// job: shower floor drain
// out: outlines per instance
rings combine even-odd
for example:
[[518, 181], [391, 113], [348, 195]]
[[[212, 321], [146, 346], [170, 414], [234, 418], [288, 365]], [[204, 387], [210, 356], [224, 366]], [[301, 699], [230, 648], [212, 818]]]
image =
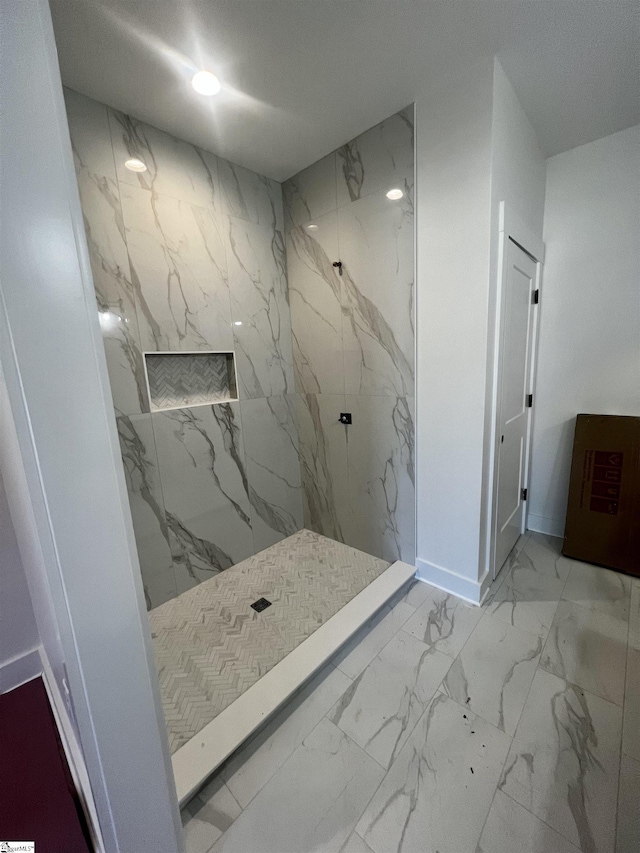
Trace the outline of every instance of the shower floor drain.
[[260, 598], [255, 602], [251, 604], [251, 607], [258, 612], [265, 610], [268, 607], [273, 603], [269, 601], [265, 598]]

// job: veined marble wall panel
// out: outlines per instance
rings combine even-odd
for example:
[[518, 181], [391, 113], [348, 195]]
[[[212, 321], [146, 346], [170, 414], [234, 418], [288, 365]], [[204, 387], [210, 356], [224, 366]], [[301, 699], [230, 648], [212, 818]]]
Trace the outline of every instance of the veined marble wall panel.
[[283, 185], [283, 195], [285, 219], [285, 227], [287, 231], [294, 225], [303, 225], [330, 211], [337, 208], [336, 185], [336, 153], [333, 152], [286, 181]]
[[299, 436], [300, 462], [303, 492], [304, 526], [312, 530], [341, 542], [346, 542], [350, 515], [349, 488], [347, 461], [347, 432], [349, 428], [339, 423], [339, 414], [347, 409], [345, 395], [319, 394], [298, 394], [296, 400], [297, 423]]
[[294, 384], [290, 312], [288, 299], [284, 239], [281, 232], [244, 220], [228, 216], [227, 252], [237, 367], [241, 398], [253, 398], [294, 393]]
[[364, 395], [347, 395], [347, 408], [353, 415], [353, 424], [347, 428], [348, 457], [349, 500], [351, 511], [347, 521], [346, 543], [379, 556], [389, 561], [400, 560], [413, 563], [415, 551], [414, 468], [415, 461], [414, 442], [414, 398]]
[[176, 596], [176, 582], [174, 574], [169, 531], [166, 521], [165, 508], [157, 461], [156, 446], [150, 414], [122, 415], [117, 418], [117, 424], [134, 529], [147, 605], [149, 610]]
[[294, 226], [287, 234], [286, 244], [292, 324], [296, 389], [302, 393], [345, 394], [343, 347], [342, 342], [342, 282], [337, 270], [331, 264], [339, 258], [337, 213], [333, 211], [314, 220], [312, 224]]
[[138, 316], [143, 351], [187, 351], [207, 349], [231, 349], [232, 341], [229, 292], [221, 227], [215, 209], [197, 207], [171, 197], [129, 185], [122, 185], [121, 191], [124, 220], [132, 274], [139, 284], [140, 304]]
[[[218, 158], [214, 155], [136, 119], [110, 109], [109, 114], [111, 133], [118, 180], [123, 184], [145, 189], [161, 195], [203, 207], [213, 207], [221, 210], [221, 201], [218, 184]], [[146, 172], [135, 172], [126, 168], [124, 164], [130, 158], [140, 159], [148, 167]]]
[[295, 407], [295, 395], [266, 397], [242, 401], [240, 405], [242, 418], [242, 431], [244, 439], [248, 487], [255, 552], [261, 550], [298, 531], [303, 525], [301, 481]]
[[414, 262], [413, 206], [409, 196], [391, 202], [381, 190], [346, 205], [338, 210], [339, 226], [340, 258], [344, 264], [343, 285], [343, 340], [346, 393], [396, 396], [413, 394], [414, 378], [413, 282]]
[[[415, 560], [414, 438], [413, 415], [414, 381], [414, 314], [413, 107], [409, 107], [378, 125], [283, 184], [287, 230], [287, 258], [291, 299], [300, 448], [306, 526], [385, 559]], [[354, 424], [345, 428], [336, 422], [340, 411], [351, 411]], [[387, 199], [389, 189], [402, 189], [401, 199]], [[331, 263], [341, 260], [344, 274], [339, 277]], [[343, 393], [344, 405], [335, 406]]]
[[413, 107], [410, 106], [389, 118], [340, 148], [337, 152], [337, 205], [341, 206], [381, 190], [385, 192], [392, 188], [399, 188], [409, 195], [413, 195], [414, 146]]
[[275, 181], [219, 158], [218, 163], [219, 178], [222, 190], [223, 211], [230, 216], [248, 221], [276, 231], [284, 232], [283, 202], [281, 185]]
[[[248, 488], [239, 403], [231, 403], [152, 413], [151, 417], [156, 441], [159, 468], [165, 502], [166, 518], [172, 545], [174, 560], [183, 575], [198, 583], [242, 560], [254, 553]], [[185, 585], [184, 576], [181, 581], [181, 590]]]
[[[67, 108], [86, 229], [137, 544], [148, 607], [153, 607], [298, 529], [303, 523], [296, 429], [292, 343], [285, 260], [282, 191], [279, 184], [76, 93], [66, 91]], [[241, 404], [194, 407], [150, 415], [143, 364], [143, 351], [235, 350]], [[148, 171], [136, 174], [123, 165], [132, 156], [145, 162]], [[247, 424], [247, 459], [241, 413]]]
[[116, 172], [110, 139], [107, 107], [73, 92], [67, 92], [66, 100], [79, 190], [102, 332], [115, 409], [120, 413], [134, 414], [149, 410], [148, 406], [136, 310], [135, 282], [131, 276]]

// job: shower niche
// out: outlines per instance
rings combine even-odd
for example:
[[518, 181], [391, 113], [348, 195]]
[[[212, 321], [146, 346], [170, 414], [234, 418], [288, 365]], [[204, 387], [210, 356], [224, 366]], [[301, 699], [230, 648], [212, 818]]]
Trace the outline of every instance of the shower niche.
[[234, 352], [227, 352], [201, 351], [197, 352], [148, 352], [144, 354], [145, 371], [151, 412], [171, 410], [234, 401], [238, 400]]

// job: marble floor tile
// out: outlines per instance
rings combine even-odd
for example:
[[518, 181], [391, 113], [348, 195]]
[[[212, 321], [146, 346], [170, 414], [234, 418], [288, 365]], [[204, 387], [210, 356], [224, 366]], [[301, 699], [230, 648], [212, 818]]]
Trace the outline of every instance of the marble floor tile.
[[385, 606], [360, 629], [335, 657], [332, 661], [334, 665], [351, 678], [355, 679], [403, 626], [414, 611], [411, 607], [404, 603], [400, 603], [392, 608]]
[[259, 793], [212, 849], [213, 853], [326, 853], [337, 852], [350, 836], [359, 817], [384, 775], [382, 768], [339, 729], [324, 718]]
[[640, 843], [640, 798], [638, 794], [640, 790], [640, 763], [627, 756], [623, 755], [621, 760], [617, 820], [615, 853], [637, 853]]
[[486, 607], [486, 612], [507, 623], [545, 638], [551, 626], [564, 586], [564, 580], [544, 575], [527, 565], [522, 565], [516, 557], [515, 564], [508, 571], [503, 581], [490, 602]]
[[419, 608], [424, 602], [428, 598], [436, 592], [436, 588], [427, 583], [416, 578], [410, 584], [389, 602], [393, 606], [401, 601], [415, 609]]
[[625, 687], [623, 734], [622, 752], [640, 762], [640, 650], [629, 648], [627, 654], [626, 682]]
[[297, 748], [350, 685], [352, 681], [340, 671], [329, 665], [322, 670], [301, 690], [297, 693], [275, 717], [249, 741], [237, 751], [225, 765], [221, 773], [234, 797], [244, 809]]
[[493, 797], [510, 741], [509, 737], [442, 694], [437, 692], [355, 827], [357, 832], [375, 853], [474, 853]]
[[515, 801], [498, 789], [475, 853], [516, 853], [520, 851], [527, 853], [580, 853], [579, 849]]
[[242, 809], [227, 787], [220, 779], [216, 778], [205, 786], [187, 805], [182, 812], [182, 817], [186, 853], [208, 853], [211, 847], [231, 825], [240, 814]]
[[260, 551], [301, 529], [303, 525], [303, 513], [298, 441], [298, 434], [296, 426], [296, 399], [294, 395], [244, 400], [240, 402], [249, 500], [251, 504], [251, 521], [255, 552]]
[[226, 246], [239, 390], [241, 399], [295, 393], [290, 313], [288, 298], [284, 239], [281, 233], [267, 227], [233, 217], [227, 217], [228, 228]]
[[451, 668], [443, 683], [443, 690], [452, 698], [508, 734], [514, 733], [540, 658], [543, 644], [541, 638], [529, 632], [525, 632], [485, 614], [476, 627]]
[[[150, 612], [149, 617], [170, 750], [174, 753], [350, 601], [389, 567], [388, 563], [307, 530], [302, 530], [214, 576]], [[249, 604], [267, 596], [272, 605], [258, 613]], [[335, 703], [341, 692], [333, 694], [324, 712]], [[345, 684], [342, 674], [331, 680]]]
[[339, 257], [337, 215], [333, 210], [313, 222], [314, 229], [310, 231], [308, 226], [296, 226], [287, 233], [286, 248], [296, 382], [296, 391], [303, 393], [322, 393], [345, 394], [342, 336], [341, 282], [337, 270], [331, 265]]
[[371, 849], [355, 831], [347, 840], [347, 842], [340, 849], [339, 853], [372, 853]]
[[288, 230], [295, 225], [303, 225], [337, 208], [336, 187], [336, 153], [331, 153], [284, 182], [282, 186], [285, 218], [285, 229]]
[[520, 563], [535, 569], [538, 573], [564, 580], [568, 577], [573, 561], [561, 555], [562, 539], [531, 531], [529, 538], [521, 552]]
[[640, 649], [640, 580], [633, 579], [632, 584], [630, 600], [630, 608], [629, 631], [628, 642], [630, 647], [636, 649]]
[[453, 658], [459, 654], [474, 629], [484, 614], [481, 608], [469, 605], [456, 597], [448, 594], [436, 588], [403, 627], [405, 631], [431, 647]]
[[615, 830], [615, 817], [622, 715], [620, 708], [551, 674], [539, 669], [534, 680], [503, 771], [499, 788], [586, 853], [602, 853], [613, 849]]
[[386, 769], [394, 761], [451, 665], [452, 659], [430, 648], [401, 630], [389, 642], [345, 692], [329, 715], [329, 719], [338, 726]]
[[338, 206], [355, 201], [373, 192], [382, 190], [385, 194], [390, 188], [399, 188], [411, 194], [413, 187], [414, 157], [413, 128], [413, 107], [409, 106], [362, 134], [337, 150], [337, 198]]
[[345, 520], [349, 518], [350, 511], [347, 460], [347, 428], [338, 421], [339, 413], [346, 410], [345, 395], [330, 395], [296, 394], [296, 407], [305, 527], [341, 542], [346, 541], [346, 529]]
[[597, 566], [582, 562], [574, 561], [562, 597], [566, 600], [571, 601], [584, 607], [622, 619], [629, 619], [629, 613], [631, 586], [632, 582], [629, 576]]
[[623, 704], [627, 642], [627, 621], [599, 611], [595, 611], [567, 601], [560, 601], [552, 626], [546, 641], [541, 660], [541, 667], [566, 680], [619, 705]]

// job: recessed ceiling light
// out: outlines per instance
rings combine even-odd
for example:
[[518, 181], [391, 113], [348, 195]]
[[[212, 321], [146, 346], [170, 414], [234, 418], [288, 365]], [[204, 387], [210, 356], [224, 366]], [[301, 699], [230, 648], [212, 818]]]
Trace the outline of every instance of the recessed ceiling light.
[[306, 226], [306, 227], [308, 231], [317, 231], [319, 228], [320, 227], [316, 224], [310, 224]]
[[197, 93], [207, 96], [212, 96], [218, 93], [221, 89], [221, 85], [217, 77], [212, 73], [208, 71], [200, 71], [193, 76], [192, 81], [192, 85]]
[[143, 172], [147, 170], [146, 165], [140, 159], [136, 158], [131, 158], [126, 161], [124, 165], [128, 169], [135, 172]]
[[397, 188], [389, 190], [386, 194], [387, 198], [391, 200], [397, 200], [403, 197], [404, 194], [402, 190]]
[[234, 325], [239, 326], [241, 326], [242, 325], [242, 321], [234, 321]]

